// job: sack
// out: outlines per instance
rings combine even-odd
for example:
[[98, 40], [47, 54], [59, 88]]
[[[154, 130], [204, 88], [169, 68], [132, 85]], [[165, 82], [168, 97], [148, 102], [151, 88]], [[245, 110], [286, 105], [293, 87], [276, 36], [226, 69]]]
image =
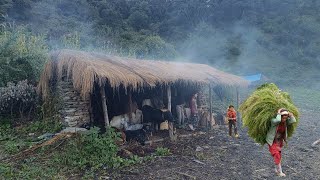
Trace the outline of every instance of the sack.
[[163, 122], [160, 124], [160, 130], [169, 130], [169, 125], [167, 120]]

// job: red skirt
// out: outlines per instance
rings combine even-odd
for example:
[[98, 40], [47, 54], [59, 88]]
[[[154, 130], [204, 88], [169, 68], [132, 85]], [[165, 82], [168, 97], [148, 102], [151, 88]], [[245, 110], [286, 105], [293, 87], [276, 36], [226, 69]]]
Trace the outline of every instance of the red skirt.
[[277, 140], [279, 141], [274, 141], [272, 145], [270, 146], [269, 144], [269, 150], [274, 159], [274, 163], [277, 165], [281, 163], [281, 150], [283, 146], [283, 140]]

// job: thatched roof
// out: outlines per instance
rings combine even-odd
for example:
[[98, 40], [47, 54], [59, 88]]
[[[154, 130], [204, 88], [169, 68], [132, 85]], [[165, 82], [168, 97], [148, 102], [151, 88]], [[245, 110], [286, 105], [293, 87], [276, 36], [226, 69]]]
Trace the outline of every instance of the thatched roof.
[[177, 83], [181, 83], [187, 85], [205, 85], [210, 83], [214, 85], [239, 86], [247, 86], [248, 82], [240, 77], [226, 73], [204, 64], [200, 64], [176, 62], [159, 61], [151, 60], [139, 60], [119, 57], [81, 51], [67, 50], [62, 50], [51, 53], [51, 60], [47, 63], [44, 71], [40, 79], [39, 88], [43, 95], [47, 94], [49, 80], [55, 77], [61, 78], [62, 74], [66, 72], [68, 77], [72, 79], [74, 88], [80, 92], [84, 96], [92, 92], [95, 82], [102, 86], [106, 83], [110, 84], [112, 88], [119, 88], [121, 85], [126, 88], [130, 87], [134, 90], [138, 90], [147, 87], [153, 87], [157, 85], [165, 85]]

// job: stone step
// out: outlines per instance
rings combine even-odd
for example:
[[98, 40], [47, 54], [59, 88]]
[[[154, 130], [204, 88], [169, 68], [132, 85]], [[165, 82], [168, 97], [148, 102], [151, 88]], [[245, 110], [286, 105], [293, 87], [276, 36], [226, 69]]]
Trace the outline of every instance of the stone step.
[[72, 84], [72, 81], [59, 81], [58, 84]]
[[87, 105], [85, 106], [89, 105], [89, 102], [82, 101], [68, 100], [69, 101], [65, 101], [64, 104], [69, 104], [67, 105], [72, 104], [85, 105]]
[[89, 116], [89, 113], [83, 112], [85, 113], [75, 113], [74, 116], [83, 116], [81, 117]]
[[60, 92], [59, 94], [63, 96], [67, 96], [72, 98], [75, 97], [79, 97], [80, 98], [81, 97], [80, 94], [78, 94], [71, 92], [67, 91], [69, 92]]
[[70, 91], [74, 91], [74, 89], [73, 85], [60, 85], [56, 87], [59, 89], [57, 90], [64, 91], [69, 90]]

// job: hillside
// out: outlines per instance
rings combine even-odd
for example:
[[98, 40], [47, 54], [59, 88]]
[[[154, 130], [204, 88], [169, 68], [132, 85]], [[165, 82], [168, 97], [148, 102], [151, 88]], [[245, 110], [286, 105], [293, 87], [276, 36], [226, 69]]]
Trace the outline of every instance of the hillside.
[[320, 79], [317, 70], [320, 66], [319, 56], [320, 44], [320, 16], [318, 12], [320, 2], [312, 0], [285, 0], [281, 1], [273, 0], [260, 0], [256, 1], [246, 0], [198, 0], [194, 1], [188, 0], [104, 0], [100, 1], [88, 0], [61, 1], [39, 0], [5, 0], [0, 3], [1, 22], [17, 26], [23, 25], [32, 33], [45, 35], [50, 49], [62, 48], [68, 42], [70, 47], [81, 49], [99, 50], [110, 53], [139, 58], [162, 59], [187, 59], [216, 66], [229, 72], [233, 72], [239, 75], [248, 75], [261, 72], [273, 80], [289, 84], [293, 83], [298, 84], [314, 83], [312, 79]]

